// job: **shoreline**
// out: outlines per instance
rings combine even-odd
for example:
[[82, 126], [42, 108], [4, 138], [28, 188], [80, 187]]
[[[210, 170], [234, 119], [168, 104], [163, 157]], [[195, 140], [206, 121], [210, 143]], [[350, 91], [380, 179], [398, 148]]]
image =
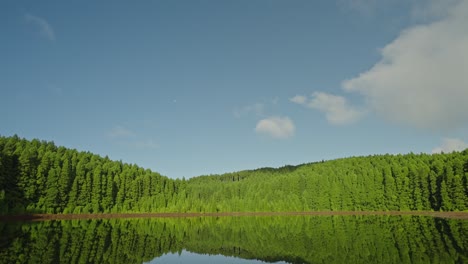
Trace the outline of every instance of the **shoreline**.
[[388, 215], [399, 216], [403, 215], [424, 216], [428, 216], [440, 218], [455, 219], [468, 220], [468, 212], [450, 212], [418, 211], [309, 211], [305, 212], [229, 212], [207, 213], [107, 213], [73, 214], [34, 214], [12, 215], [0, 215], [0, 221], [40, 221], [63, 220], [75, 220], [98, 219], [114, 219], [137, 218], [175, 218], [198, 217], [230, 217], [253, 216], [347, 216], [370, 215]]

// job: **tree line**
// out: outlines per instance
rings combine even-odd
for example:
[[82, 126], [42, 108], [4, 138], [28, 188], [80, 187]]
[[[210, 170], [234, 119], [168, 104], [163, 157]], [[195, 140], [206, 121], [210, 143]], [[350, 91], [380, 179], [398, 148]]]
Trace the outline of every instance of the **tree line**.
[[312, 211], [325, 210], [329, 211], [350, 210], [416, 210], [459, 211], [468, 210], [468, 151], [439, 154], [376, 155], [364, 157], [353, 157], [273, 169], [267, 168], [215, 175], [200, 176], [189, 179], [172, 179], [133, 164], [125, 163], [90, 153], [56, 146], [53, 142], [23, 139], [16, 136], [0, 138], [0, 214], [35, 213], [90, 213], [113, 212], [213, 212], [254, 211]]

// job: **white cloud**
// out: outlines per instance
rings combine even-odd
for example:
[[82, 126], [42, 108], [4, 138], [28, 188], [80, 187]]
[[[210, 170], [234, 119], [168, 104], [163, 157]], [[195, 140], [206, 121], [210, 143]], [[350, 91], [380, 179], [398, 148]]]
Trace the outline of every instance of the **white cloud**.
[[48, 39], [48, 40], [53, 41], [55, 40], [55, 35], [54, 31], [52, 27], [45, 19], [29, 14], [25, 14], [24, 18], [26, 22], [30, 23], [35, 25], [39, 31], [40, 34]]
[[442, 1], [438, 0], [413, 0], [413, 4], [412, 15], [415, 20], [425, 21], [437, 18], [439, 19], [448, 16], [452, 8], [464, 0], [446, 0]]
[[306, 103], [307, 99], [307, 97], [301, 95], [297, 95], [289, 99], [292, 102], [303, 105], [304, 104]]
[[108, 134], [109, 137], [112, 138], [125, 138], [132, 137], [136, 136], [136, 133], [122, 126], [114, 126]]
[[462, 151], [468, 148], [468, 143], [467, 143], [460, 139], [454, 138], [444, 138], [442, 143], [441, 146], [437, 147], [432, 150], [432, 153], [442, 153], [440, 152], [449, 153], [455, 151]]
[[391, 8], [400, 8], [403, 6], [407, 6], [411, 7], [411, 12], [412, 18], [416, 21], [425, 21], [436, 18], [440, 18], [446, 15], [449, 9], [464, 0], [382, 0], [336, 0], [337, 6], [344, 11], [351, 11], [356, 12], [367, 17], [376, 17], [376, 15], [386, 12]]
[[297, 95], [289, 100], [293, 102], [314, 109], [324, 112], [329, 123], [336, 125], [343, 125], [353, 123], [360, 119], [365, 113], [365, 112], [354, 107], [350, 105], [347, 101], [345, 97], [330, 94], [322, 92], [314, 92], [310, 99], [304, 96]]
[[288, 117], [277, 117], [273, 116], [265, 119], [260, 120], [257, 124], [255, 129], [256, 133], [260, 134], [264, 134], [269, 136], [273, 138], [283, 139], [292, 137], [295, 132], [295, 126], [292, 120]]
[[241, 118], [241, 117], [249, 114], [252, 113], [257, 116], [264, 116], [265, 106], [263, 103], [256, 103], [251, 105], [245, 106], [239, 109], [235, 109], [233, 113], [236, 118]]
[[449, 129], [458, 127], [468, 122], [468, 29], [468, 0], [463, 0], [450, 10], [445, 17], [438, 21], [423, 25], [415, 26], [405, 30], [392, 42], [381, 50], [382, 59], [369, 70], [352, 79], [343, 82], [343, 88], [347, 91], [358, 92], [366, 98], [370, 108], [380, 115], [392, 121], [422, 128], [441, 129]]
[[321, 92], [314, 92], [312, 100], [308, 103], [308, 107], [316, 109], [322, 112], [326, 113], [326, 117], [328, 121], [332, 124], [339, 125], [354, 123], [362, 117], [363, 112], [356, 109], [348, 104], [346, 98], [343, 97]]

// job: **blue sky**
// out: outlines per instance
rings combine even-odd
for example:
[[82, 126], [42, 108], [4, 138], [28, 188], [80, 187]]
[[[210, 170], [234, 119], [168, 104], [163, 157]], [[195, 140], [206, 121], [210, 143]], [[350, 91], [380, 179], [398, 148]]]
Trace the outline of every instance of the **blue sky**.
[[57, 144], [136, 164], [173, 178], [178, 178], [271, 166], [276, 167], [350, 156], [393, 153], [453, 151], [468, 148], [468, 0], [435, 1], [423, 0], [349, 0], [299, 1], [269, 0], [209, 1], [166, 1], [1, 1], [0, 6], [0, 135], [51, 140]]

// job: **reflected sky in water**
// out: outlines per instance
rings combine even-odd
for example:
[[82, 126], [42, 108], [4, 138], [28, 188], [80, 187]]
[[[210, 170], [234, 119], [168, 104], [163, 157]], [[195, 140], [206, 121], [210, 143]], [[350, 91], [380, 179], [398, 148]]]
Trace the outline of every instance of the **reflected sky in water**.
[[[271, 262], [267, 262], [256, 260], [249, 260], [232, 257], [229, 257], [221, 255], [215, 255], [199, 254], [190, 252], [183, 250], [181, 254], [177, 253], [166, 254], [149, 262], [145, 263], [152, 264], [158, 264], [162, 263], [169, 264], [180, 264], [184, 263], [197, 264], [215, 263], [238, 264], [252, 264], [267, 263], [271, 263]], [[273, 262], [277, 264], [286, 264], [287, 262], [280, 261], [282, 262]]]

